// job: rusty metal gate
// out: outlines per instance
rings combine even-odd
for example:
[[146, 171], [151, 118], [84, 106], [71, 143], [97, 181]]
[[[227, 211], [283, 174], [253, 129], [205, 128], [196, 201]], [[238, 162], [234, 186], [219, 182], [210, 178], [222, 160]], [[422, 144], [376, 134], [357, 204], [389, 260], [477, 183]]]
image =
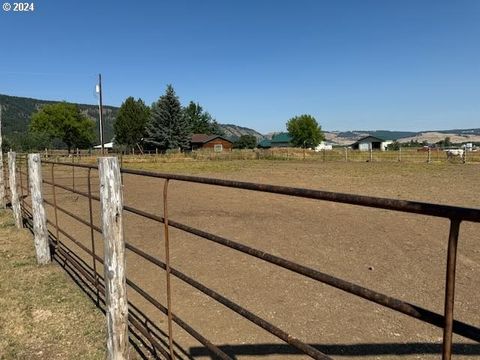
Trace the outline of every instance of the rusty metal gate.
[[[177, 345], [172, 335], [172, 323], [176, 323], [209, 350], [214, 358], [233, 359], [228, 354], [207, 339], [178, 316], [172, 312], [170, 278], [175, 277], [287, 343], [302, 353], [314, 359], [332, 359], [329, 356], [278, 327], [170, 265], [169, 240], [169, 228], [181, 230], [202, 239], [240, 252], [375, 303], [421, 321], [443, 329], [443, 359], [451, 359], [453, 333], [480, 343], [480, 328], [455, 320], [453, 316], [457, 246], [460, 226], [463, 221], [480, 223], [480, 210], [476, 209], [331, 192], [299, 188], [181, 175], [126, 169], [121, 169], [122, 174], [163, 180], [163, 217], [126, 205], [124, 211], [161, 223], [164, 227], [165, 257], [164, 261], [135, 246], [127, 241], [125, 245], [126, 249], [136, 254], [165, 272], [167, 300], [166, 307], [132, 280], [127, 278], [127, 285], [167, 317], [168, 331], [163, 331], [145, 315], [139, 307], [129, 301], [130, 335], [138, 340], [131, 345], [142, 343], [155, 356], [174, 359], [180, 356], [182, 351]], [[404, 301], [394, 298], [286, 259], [176, 221], [168, 217], [168, 184], [173, 181], [186, 182], [312, 199], [443, 218], [450, 219], [450, 229], [448, 240], [444, 314], [440, 314]], [[44, 200], [53, 210], [54, 216], [46, 221], [51, 226], [50, 239], [54, 252], [54, 258], [80, 283], [87, 289], [87, 293], [102, 307], [104, 288], [103, 276], [97, 269], [104, 262], [96, 250], [95, 233], [102, 234], [102, 229], [94, 224], [92, 202], [101, 200], [92, 189], [92, 173], [98, 170], [98, 166], [44, 160], [44, 173], [51, 176], [44, 176], [44, 191], [50, 190], [54, 200]], [[57, 203], [56, 193], [58, 189], [87, 198], [89, 206], [89, 218], [85, 219], [64, 208]], [[91, 245], [87, 247], [58, 222], [59, 211], [90, 229]], [[28, 194], [26, 162], [19, 161], [19, 174], [23, 215], [28, 226], [32, 208], [24, 199]], [[71, 186], [58, 182], [57, 170], [64, 167], [72, 168]], [[84, 169], [87, 173], [86, 179], [87, 189], [83, 191], [76, 187], [75, 169]], [[65, 242], [60, 240], [60, 235], [70, 240], [92, 258], [90, 265]]]

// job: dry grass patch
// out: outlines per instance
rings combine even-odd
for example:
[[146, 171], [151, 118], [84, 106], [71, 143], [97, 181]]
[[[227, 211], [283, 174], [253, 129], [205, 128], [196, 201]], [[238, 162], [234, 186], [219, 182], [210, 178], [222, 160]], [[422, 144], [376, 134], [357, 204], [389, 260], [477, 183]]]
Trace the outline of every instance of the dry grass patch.
[[15, 228], [11, 213], [7, 211], [0, 211], [0, 309], [0, 359], [103, 359], [105, 355], [104, 342], [105, 344], [104, 316], [70, 279], [62, 269], [54, 265], [37, 266], [33, 248], [33, 241], [31, 235], [27, 230], [19, 231]]

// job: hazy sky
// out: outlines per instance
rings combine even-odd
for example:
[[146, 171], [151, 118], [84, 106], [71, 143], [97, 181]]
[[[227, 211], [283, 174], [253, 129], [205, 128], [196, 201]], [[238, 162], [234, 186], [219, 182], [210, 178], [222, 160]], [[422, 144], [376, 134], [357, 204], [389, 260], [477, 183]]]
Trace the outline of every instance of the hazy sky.
[[96, 104], [94, 93], [97, 73], [101, 72], [104, 82], [104, 103], [118, 106], [128, 96], [141, 97], [149, 105], [164, 92], [167, 83], [172, 83], [183, 104], [197, 100], [220, 122], [248, 126], [263, 132], [283, 130], [289, 117], [305, 113], [313, 114], [325, 130], [381, 129], [410, 130], [480, 127], [480, 1], [422, 0], [335, 1], [305, 0], [277, 1], [258, 0], [102, 1], [55, 1], [37, 0], [33, 13], [0, 12], [0, 29], [2, 36], [0, 51], [0, 93], [21, 96]]

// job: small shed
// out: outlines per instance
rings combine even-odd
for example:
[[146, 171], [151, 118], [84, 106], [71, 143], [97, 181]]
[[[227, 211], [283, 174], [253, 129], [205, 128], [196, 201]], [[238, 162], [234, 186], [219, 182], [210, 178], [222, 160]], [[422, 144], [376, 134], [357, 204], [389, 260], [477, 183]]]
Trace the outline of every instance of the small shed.
[[356, 142], [351, 145], [351, 148], [355, 150], [365, 151], [374, 150], [379, 150], [384, 151], [388, 148], [386, 147], [394, 141], [390, 140], [386, 140], [373, 136], [369, 135], [356, 141]]
[[216, 152], [221, 152], [225, 150], [229, 150], [230, 151], [233, 147], [233, 142], [219, 135], [198, 134], [194, 134], [191, 138], [190, 144], [192, 150], [204, 149], [208, 149], [213, 150]]

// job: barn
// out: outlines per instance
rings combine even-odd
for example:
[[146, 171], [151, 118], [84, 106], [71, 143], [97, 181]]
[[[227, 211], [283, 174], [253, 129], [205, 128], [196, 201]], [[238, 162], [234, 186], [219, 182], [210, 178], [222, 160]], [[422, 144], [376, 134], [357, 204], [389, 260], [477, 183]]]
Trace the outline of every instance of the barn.
[[373, 136], [369, 135], [356, 141], [355, 143], [351, 144], [351, 148], [355, 150], [365, 151], [374, 150], [379, 150], [384, 151], [388, 148], [386, 147], [394, 141], [390, 140], [387, 140], [383, 139]]
[[226, 150], [229, 151], [233, 148], [233, 142], [219, 135], [198, 134], [194, 134], [191, 138], [190, 144], [192, 150], [204, 149], [208, 149], [217, 152], [221, 152]]

